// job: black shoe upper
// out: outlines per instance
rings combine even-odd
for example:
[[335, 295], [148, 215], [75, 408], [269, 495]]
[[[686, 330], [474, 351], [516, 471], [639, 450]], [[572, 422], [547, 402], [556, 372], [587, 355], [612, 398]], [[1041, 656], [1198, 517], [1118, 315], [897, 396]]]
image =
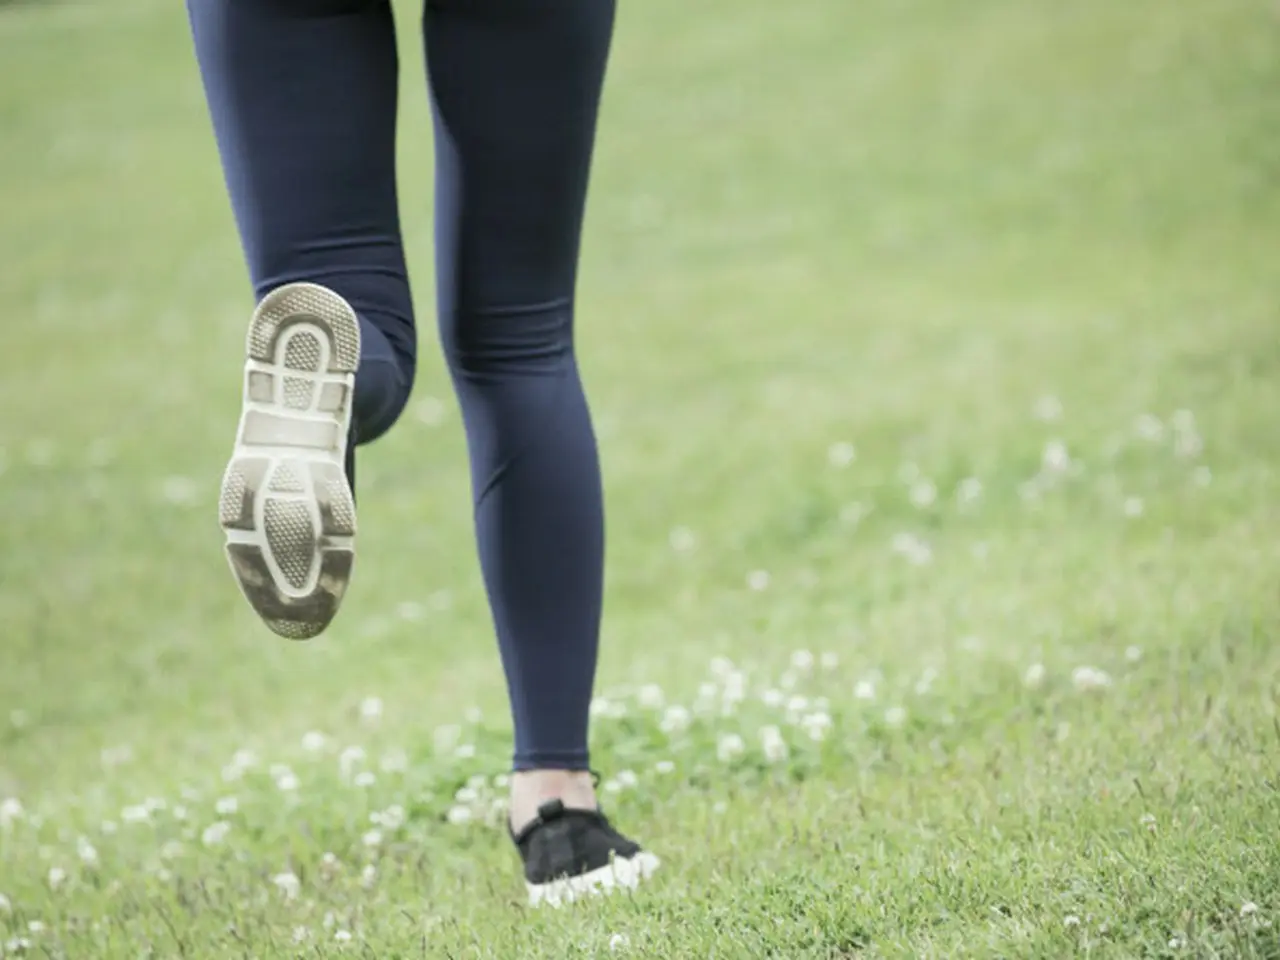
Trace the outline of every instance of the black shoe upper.
[[642, 850], [637, 844], [616, 831], [601, 812], [566, 808], [561, 800], [555, 799], [541, 805], [534, 820], [517, 834], [510, 834], [523, 859], [526, 881], [537, 886], [566, 877], [575, 877], [606, 866], [615, 858], [626, 859], [634, 856]]

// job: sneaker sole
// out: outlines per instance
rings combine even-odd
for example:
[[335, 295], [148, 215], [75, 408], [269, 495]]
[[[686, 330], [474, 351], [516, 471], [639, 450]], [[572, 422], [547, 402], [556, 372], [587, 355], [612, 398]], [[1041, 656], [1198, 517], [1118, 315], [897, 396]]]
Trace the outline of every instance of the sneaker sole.
[[557, 908], [583, 899], [609, 895], [620, 890], [635, 890], [641, 882], [650, 878], [662, 864], [656, 854], [642, 851], [631, 858], [616, 859], [608, 865], [575, 877], [566, 877], [543, 884], [527, 884], [530, 907], [547, 906]]
[[256, 308], [247, 333], [243, 404], [234, 450], [222, 480], [219, 513], [231, 569], [249, 603], [275, 634], [300, 641], [320, 634], [334, 618], [352, 574], [356, 521], [353, 495], [344, 469], [356, 371], [360, 354], [360, 330], [354, 311], [338, 294], [318, 285], [295, 282], [272, 291]]

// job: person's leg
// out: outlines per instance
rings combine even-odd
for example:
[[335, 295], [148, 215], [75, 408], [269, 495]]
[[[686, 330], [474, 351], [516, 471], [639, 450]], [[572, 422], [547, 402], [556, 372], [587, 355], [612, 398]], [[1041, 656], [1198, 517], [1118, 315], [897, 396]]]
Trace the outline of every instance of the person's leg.
[[414, 374], [415, 334], [399, 226], [395, 177], [395, 139], [398, 69], [393, 18], [388, 0], [189, 0], [187, 9], [228, 190], [259, 307], [250, 330], [245, 378], [245, 408], [219, 506], [232, 566], [247, 597], [274, 631], [297, 638], [316, 635], [333, 617], [350, 575], [355, 527], [350, 439], [366, 444], [386, 431], [405, 406]]
[[614, 0], [426, 0], [425, 41], [437, 131], [437, 280], [442, 341], [462, 410], [470, 451], [478, 548], [507, 680], [516, 733], [511, 821], [518, 828], [534, 818], [540, 802], [558, 796], [569, 807], [592, 808], [596, 804], [588, 767], [588, 715], [596, 665], [602, 594], [604, 542], [603, 503], [596, 442], [573, 351], [574, 298], [580, 239], [598, 107], [613, 26]]

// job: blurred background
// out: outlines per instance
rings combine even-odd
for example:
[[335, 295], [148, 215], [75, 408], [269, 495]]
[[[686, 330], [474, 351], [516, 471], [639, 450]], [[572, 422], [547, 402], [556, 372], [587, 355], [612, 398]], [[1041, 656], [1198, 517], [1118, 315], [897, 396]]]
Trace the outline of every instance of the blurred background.
[[[1280, 58], [1275, 5], [1251, 0], [975, 0], [702, 0], [623, 3], [597, 150], [580, 291], [580, 355], [602, 442], [609, 511], [609, 576], [601, 690], [647, 681], [688, 699], [713, 656], [785, 667], [798, 648], [853, 664], [828, 692], [836, 715], [872, 673], [909, 692], [923, 668], [947, 677], [947, 712], [986, 731], [1020, 701], [990, 699], [1036, 662], [1065, 673], [1085, 662], [1119, 676], [1126, 647], [1166, 651], [1126, 703], [1167, 705], [1245, 684], [1258, 711], [1277, 660], [1261, 635], [1206, 667], [1200, 638], [1230, 622], [1275, 623], [1279, 270]], [[430, 132], [415, 4], [399, 2], [402, 56], [400, 175], [403, 221], [423, 335], [423, 359], [410, 409], [394, 433], [361, 453], [361, 562], [340, 618], [319, 641], [293, 646], [267, 633], [238, 594], [223, 557], [214, 501], [238, 412], [244, 328], [252, 305], [181, 6], [172, 0], [0, 4], [0, 741], [0, 792], [33, 809], [119, 793], [121, 776], [139, 796], [212, 782], [237, 749], [291, 750], [308, 730], [356, 730], [376, 712], [411, 754], [428, 754], [439, 725], [475, 721], [499, 769], [509, 731], [502, 677], [475, 562], [462, 428], [434, 342]], [[1098, 747], [1141, 723], [1122, 711], [1071, 718]], [[630, 748], [610, 733], [603, 756]]]

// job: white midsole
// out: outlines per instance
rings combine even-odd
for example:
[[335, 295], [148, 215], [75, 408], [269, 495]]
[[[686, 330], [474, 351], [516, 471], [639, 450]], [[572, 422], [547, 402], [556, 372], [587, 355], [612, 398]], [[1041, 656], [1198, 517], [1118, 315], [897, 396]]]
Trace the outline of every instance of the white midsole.
[[651, 876], [661, 865], [660, 859], [653, 853], [642, 851], [632, 857], [616, 859], [608, 865], [574, 877], [567, 877], [542, 884], [527, 883], [530, 907], [544, 906], [558, 907], [586, 897], [608, 895], [619, 889], [635, 889], [641, 881]]

